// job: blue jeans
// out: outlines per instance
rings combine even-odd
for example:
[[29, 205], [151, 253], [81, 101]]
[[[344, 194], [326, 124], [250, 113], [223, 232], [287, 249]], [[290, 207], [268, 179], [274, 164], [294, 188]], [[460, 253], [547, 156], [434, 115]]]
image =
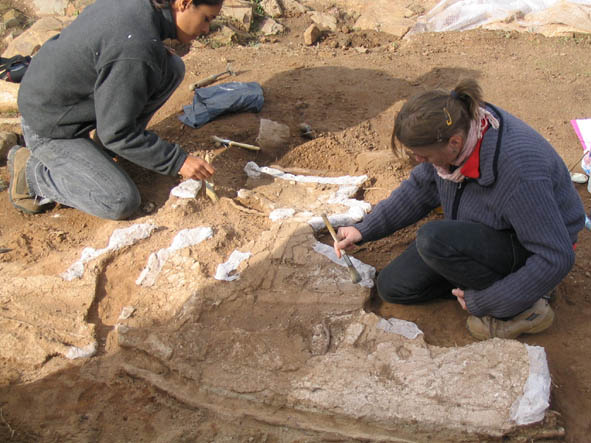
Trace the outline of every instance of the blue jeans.
[[[71, 139], [54, 139], [38, 136], [23, 118], [22, 127], [26, 146], [32, 152], [26, 167], [27, 183], [32, 194], [39, 197], [48, 199], [102, 218], [116, 220], [128, 218], [138, 209], [141, 203], [141, 197], [136, 185], [125, 172], [102, 147], [96, 144], [87, 137]], [[171, 54], [171, 67], [161, 89], [153, 94], [138, 119], [138, 123], [145, 129], [152, 116], [166, 101], [180, 84], [184, 76], [184, 64], [178, 56]]]
[[513, 231], [498, 231], [478, 223], [447, 220], [439, 220], [426, 223], [418, 231], [416, 240], [399, 256], [386, 266], [379, 274], [377, 280], [378, 295], [386, 302], [402, 304], [410, 304], [423, 302], [442, 297], [451, 297], [451, 289], [456, 288], [482, 290], [520, 268], [531, 254], [518, 241]]

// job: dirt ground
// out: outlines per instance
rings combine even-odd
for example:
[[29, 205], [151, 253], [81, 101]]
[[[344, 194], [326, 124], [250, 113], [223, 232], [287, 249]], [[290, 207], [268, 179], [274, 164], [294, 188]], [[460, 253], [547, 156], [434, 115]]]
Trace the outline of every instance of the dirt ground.
[[[215, 183], [219, 196], [233, 198], [246, 181], [243, 168], [247, 161], [321, 170], [330, 175], [367, 174], [370, 178], [360, 197], [375, 205], [410, 172], [408, 162], [384, 163], [379, 155], [389, 149], [394, 114], [406, 98], [429, 87], [451, 88], [461, 76], [475, 77], [483, 87], [486, 100], [512, 112], [543, 134], [558, 150], [568, 167], [580, 172], [581, 148], [569, 120], [591, 116], [590, 36], [547, 38], [539, 35], [484, 31], [419, 35], [405, 42], [377, 33], [337, 33], [311, 48], [301, 45], [307, 17], [288, 19], [288, 33], [254, 45], [212, 48], [195, 46], [185, 59], [188, 71], [184, 82], [151, 122], [152, 130], [198, 155], [214, 153]], [[9, 361], [1, 361], [0, 406], [0, 441], [266, 441], [267, 426], [247, 418], [236, 423], [185, 406], [139, 380], [117, 372], [118, 365], [127, 358], [112, 339], [113, 327], [121, 310], [133, 298], [134, 281], [149, 253], [165, 241], [138, 248], [133, 260], [116, 259], [106, 265], [101, 286], [86, 318], [95, 325], [100, 348], [97, 357], [73, 361], [64, 369], [54, 358], [24, 374], [11, 370]], [[558, 412], [568, 442], [589, 442], [591, 398], [591, 232], [580, 233], [575, 266], [556, 291], [552, 304], [557, 316], [554, 325], [542, 334], [520, 338], [524, 343], [545, 347], [552, 376], [551, 409]], [[69, 208], [58, 207], [42, 215], [24, 215], [13, 209], [5, 192], [0, 193], [0, 247], [12, 249], [0, 256], [1, 273], [19, 276], [62, 273], [85, 246], [103, 247], [117, 223], [98, 219]], [[183, 106], [193, 101], [187, 84], [224, 69], [228, 60], [238, 72], [233, 81], [256, 81], [262, 85], [266, 102], [260, 114], [245, 113], [223, 116], [200, 129], [187, 128], [177, 118]], [[413, 321], [425, 332], [426, 342], [441, 346], [460, 346], [473, 342], [465, 327], [466, 313], [451, 299], [413, 307], [375, 304], [366, 307], [380, 315]], [[233, 211], [226, 199], [217, 204], [199, 198], [190, 213], [171, 215], [167, 224], [225, 226], [231, 217], [238, 230], [228, 233], [205, 271], [210, 274], [244, 238], [253, 238], [271, 225], [267, 219]], [[291, 142], [282, 152], [256, 153], [244, 150], [215, 148], [210, 139], [214, 135], [254, 144], [261, 117], [290, 125]], [[122, 162], [139, 186], [146, 210], [135, 217], [163, 213], [177, 178], [163, 177]], [[412, 241], [416, 226], [356, 250], [352, 255], [380, 270]], [[319, 441], [318, 437], [285, 428], [282, 441]], [[310, 124], [318, 137], [312, 141], [299, 136], [299, 123]], [[583, 185], [576, 185], [587, 211], [591, 210], [591, 196]], [[153, 317], [155, 325], [170, 318], [155, 307]], [[8, 183], [7, 167], [0, 167], [0, 179]], [[320, 240], [331, 243], [327, 235]]]

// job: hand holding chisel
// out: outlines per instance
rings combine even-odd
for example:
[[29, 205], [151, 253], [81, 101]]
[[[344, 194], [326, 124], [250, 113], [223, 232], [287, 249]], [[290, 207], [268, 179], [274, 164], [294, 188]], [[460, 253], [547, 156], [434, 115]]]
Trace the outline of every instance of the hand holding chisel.
[[[361, 281], [361, 277], [348, 256], [345, 252], [341, 250], [342, 256], [346, 264], [348, 269], [353, 283], [357, 283]], [[339, 241], [335, 232], [326, 214], [321, 214], [321, 216], [332, 237], [335, 242]]]

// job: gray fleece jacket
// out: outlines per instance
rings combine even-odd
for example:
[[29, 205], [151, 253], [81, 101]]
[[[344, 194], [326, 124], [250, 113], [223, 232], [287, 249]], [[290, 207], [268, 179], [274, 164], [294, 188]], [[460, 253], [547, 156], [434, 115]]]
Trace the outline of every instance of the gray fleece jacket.
[[176, 37], [176, 30], [170, 10], [158, 10], [153, 7], [150, 0], [98, 0], [89, 6], [59, 35], [45, 43], [34, 57], [21, 83], [18, 99], [19, 110], [25, 120], [39, 136], [55, 139], [69, 139], [87, 136], [90, 130], [96, 128], [102, 142], [110, 150], [138, 165], [163, 174], [176, 175], [188, 155], [178, 145], [172, 144], [145, 130], [139, 119], [150, 96], [157, 91], [166, 71], [169, 58], [161, 40]]
[[584, 227], [584, 210], [582, 202], [571, 181], [567, 167], [548, 141], [522, 121], [503, 110], [487, 105], [488, 109], [499, 119], [499, 129], [489, 128], [485, 134], [480, 152], [480, 178], [466, 180], [461, 184], [440, 178], [431, 164], [423, 163], [414, 168], [410, 176], [386, 199], [377, 204], [368, 216], [355, 226], [361, 233], [364, 242], [382, 238], [425, 217], [431, 210], [441, 205], [446, 219], [459, 220], [480, 223], [498, 230], [514, 230], [521, 244], [532, 253], [524, 266], [484, 290], [465, 289], [465, 298], [469, 312], [477, 316], [490, 315], [501, 318], [509, 316], [517, 306], [525, 310], [541, 297], [549, 293], [567, 274], [576, 260], [572, 245], [576, 243], [578, 232]]

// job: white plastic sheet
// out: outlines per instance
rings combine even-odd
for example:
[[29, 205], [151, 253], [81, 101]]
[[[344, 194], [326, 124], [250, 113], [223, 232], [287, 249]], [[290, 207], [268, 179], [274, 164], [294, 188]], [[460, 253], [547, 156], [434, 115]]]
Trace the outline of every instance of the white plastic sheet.
[[[518, 17], [545, 10], [561, 2], [561, 0], [442, 0], [424, 16], [419, 19], [414, 27], [409, 31], [409, 35], [424, 32], [460, 31], [476, 28], [490, 23], [502, 21], [512, 17]], [[591, 0], [573, 0], [561, 3], [591, 6]]]
[[511, 409], [511, 419], [515, 421], [518, 425], [525, 425], [541, 421], [544, 417], [545, 413], [549, 406], [551, 379], [545, 351], [543, 347], [525, 345], [527, 349], [530, 363], [530, 372], [524, 390], [523, 396], [516, 400]]
[[64, 280], [69, 281], [82, 277], [84, 273], [84, 265], [88, 262], [102, 255], [136, 243], [141, 240], [149, 237], [156, 228], [155, 224], [149, 223], [143, 224], [135, 224], [129, 227], [114, 230], [111, 236], [107, 247], [97, 250], [90, 247], [84, 249], [81, 254], [81, 258], [70, 266], [61, 276]]
[[[248, 162], [244, 169], [249, 178], [258, 178], [263, 174], [269, 175], [275, 178], [292, 182], [305, 183], [315, 183], [335, 185], [340, 186], [337, 190], [327, 198], [326, 203], [333, 204], [342, 205], [349, 208], [347, 212], [342, 214], [333, 214], [328, 217], [334, 227], [345, 226], [351, 225], [360, 221], [371, 209], [371, 204], [362, 200], [352, 198], [357, 192], [360, 186], [368, 179], [368, 175], [356, 176], [348, 176], [330, 177], [299, 175], [295, 175], [272, 168], [268, 167], [260, 167], [254, 162]], [[294, 216], [309, 217], [308, 222], [311, 227], [316, 231], [325, 227], [321, 217], [315, 216], [311, 213], [297, 212], [291, 208], [279, 208], [271, 212], [270, 217], [271, 221], [280, 221]], [[238, 192], [238, 196], [243, 195], [242, 190]]]
[[424, 333], [418, 327], [415, 323], [400, 319], [395, 318], [391, 318], [387, 320], [383, 318], [377, 323], [377, 328], [386, 331], [386, 332], [401, 335], [409, 339], [414, 339]]
[[[372, 288], [374, 285], [374, 279], [376, 272], [375, 268], [373, 266], [366, 264], [355, 258], [350, 256], [350, 260], [355, 268], [361, 276], [361, 280], [358, 284], [367, 288]], [[323, 255], [334, 263], [344, 267], [348, 266], [342, 257], [339, 259], [336, 255], [334, 248], [326, 244], [320, 242], [316, 242], [313, 247], [314, 251]]]
[[153, 286], [156, 282], [160, 272], [167, 260], [177, 251], [184, 248], [196, 245], [213, 236], [213, 230], [209, 227], [199, 227], [191, 229], [184, 229], [178, 232], [174, 238], [169, 248], [161, 249], [157, 252], [150, 254], [147, 264], [136, 281], [136, 285], [147, 286], [145, 287]]
[[175, 187], [171, 190], [171, 195], [175, 196], [175, 197], [187, 199], [191, 198], [195, 198], [202, 187], [202, 181], [200, 180], [189, 179], [184, 181]]
[[89, 358], [95, 355], [97, 350], [97, 342], [93, 342], [84, 347], [71, 346], [68, 350], [65, 357], [72, 360], [80, 358]]
[[236, 270], [243, 261], [248, 259], [252, 254], [249, 252], [242, 252], [234, 249], [227, 262], [218, 265], [215, 276], [214, 278], [218, 280], [233, 281], [239, 279], [239, 274], [235, 273]]

